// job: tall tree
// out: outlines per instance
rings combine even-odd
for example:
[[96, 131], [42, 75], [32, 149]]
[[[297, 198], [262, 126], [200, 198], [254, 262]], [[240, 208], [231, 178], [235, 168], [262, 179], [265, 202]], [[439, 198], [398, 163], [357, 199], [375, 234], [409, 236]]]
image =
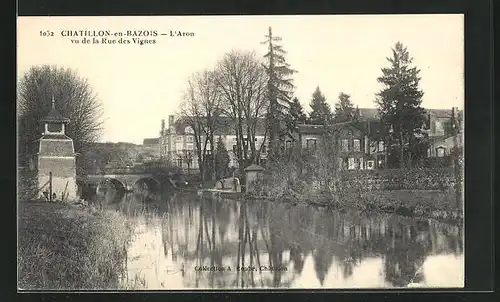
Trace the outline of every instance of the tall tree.
[[[181, 119], [193, 129], [195, 144], [196, 156], [197, 156], [200, 169], [200, 175], [204, 180], [204, 175], [208, 166], [208, 160], [212, 160], [211, 167], [215, 166], [215, 158], [213, 155], [215, 152], [215, 147], [214, 134], [218, 125], [218, 120], [222, 111], [222, 102], [215, 77], [215, 72], [206, 69], [205, 71], [193, 74], [188, 82], [188, 87], [185, 95], [183, 104], [181, 104]], [[215, 171], [212, 171], [212, 178], [215, 178]]]
[[356, 117], [357, 113], [359, 113], [359, 109], [355, 109], [349, 95], [345, 93], [341, 92], [339, 95], [339, 97], [338, 101], [335, 105], [334, 121], [337, 123], [353, 121]]
[[243, 169], [250, 164], [258, 162], [265, 139], [259, 144], [256, 139], [257, 132], [261, 125], [268, 111], [268, 103], [266, 97], [266, 81], [265, 72], [260, 61], [256, 59], [255, 53], [251, 52], [244, 52], [232, 51], [224, 56], [218, 63], [216, 80], [224, 106], [223, 107], [223, 114], [231, 120], [231, 123], [236, 134], [237, 144], [236, 157], [239, 163], [239, 168]]
[[312, 99], [310, 103], [311, 111], [309, 115], [309, 119], [311, 124], [326, 125], [330, 124], [333, 120], [333, 115], [331, 111], [330, 105], [326, 102], [326, 98], [321, 92], [319, 87], [317, 87], [312, 96]]
[[388, 146], [396, 143], [398, 153], [400, 167], [406, 167], [405, 161], [411, 166], [411, 161], [412, 147], [418, 144], [418, 139], [416, 135], [421, 134], [421, 128], [425, 119], [424, 114], [424, 110], [421, 106], [423, 92], [419, 88], [419, 83], [420, 79], [419, 74], [420, 70], [412, 65], [412, 60], [407, 49], [401, 42], [397, 42], [392, 50], [392, 57], [386, 58], [391, 65], [386, 68], [382, 68], [382, 75], [377, 79], [384, 87], [377, 95], [377, 101], [379, 114], [383, 123], [392, 129], [386, 139]]
[[285, 56], [286, 52], [279, 43], [283, 39], [278, 36], [273, 36], [271, 27], [269, 27], [268, 34], [265, 36], [266, 40], [260, 43], [268, 45], [268, 51], [264, 56], [266, 63], [264, 66], [268, 77], [267, 82], [267, 95], [269, 103], [269, 109], [267, 118], [269, 131], [269, 146], [271, 158], [276, 155], [279, 148], [279, 138], [282, 130], [279, 122], [285, 118], [286, 112], [289, 108], [292, 94], [295, 87], [293, 83], [292, 75], [298, 71], [292, 69], [286, 61]]
[[228, 175], [230, 158], [226, 147], [223, 140], [222, 141], [222, 137], [219, 136], [216, 146], [215, 163], [216, 161], [216, 171], [217, 179], [223, 178], [227, 176]]
[[52, 97], [54, 97], [57, 110], [65, 117], [71, 119], [65, 130], [67, 135], [73, 139], [75, 151], [79, 155], [76, 159], [78, 175], [90, 168], [84, 164], [90, 162], [84, 159], [87, 153], [100, 136], [102, 130], [103, 120], [102, 102], [98, 98], [87, 79], [81, 77], [73, 70], [55, 66], [32, 66], [20, 79], [18, 87], [18, 152], [20, 163], [24, 162], [28, 156], [36, 151], [33, 141], [41, 136], [43, 126], [40, 121], [50, 110]]

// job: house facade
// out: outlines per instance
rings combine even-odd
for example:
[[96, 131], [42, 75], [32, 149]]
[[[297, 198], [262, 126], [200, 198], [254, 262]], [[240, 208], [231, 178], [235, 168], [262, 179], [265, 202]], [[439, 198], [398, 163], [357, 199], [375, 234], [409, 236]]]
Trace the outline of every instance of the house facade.
[[[339, 170], [369, 170], [383, 167], [386, 159], [384, 141], [370, 140], [370, 131], [372, 131], [374, 121], [364, 121], [356, 123], [340, 123], [332, 125], [331, 133], [334, 137], [336, 142], [334, 146], [338, 163]], [[301, 124], [297, 126], [298, 137], [298, 141], [302, 148], [313, 150], [317, 148], [324, 136], [324, 129], [323, 125], [309, 125]]]
[[[159, 145], [160, 157], [169, 160], [184, 171], [189, 172], [193, 172], [199, 169], [198, 157], [196, 149], [196, 139], [194, 129], [181, 119], [176, 118], [174, 115], [169, 115], [167, 127], [162, 120], [162, 128], [160, 132]], [[224, 118], [220, 118], [220, 122], [214, 135], [215, 143], [220, 138], [224, 143], [230, 159], [229, 168], [238, 168], [238, 162], [236, 154], [237, 150], [237, 138], [233, 127], [228, 119]], [[257, 122], [255, 133], [255, 142], [256, 148], [261, 150], [259, 156], [261, 161], [266, 161], [268, 153], [268, 141], [265, 134], [265, 125], [263, 120]], [[200, 136], [202, 146], [206, 145], [206, 155], [211, 156], [211, 146], [205, 135]], [[245, 135], [243, 139], [248, 139]]]
[[425, 132], [426, 132], [429, 140], [429, 147], [427, 151], [427, 156], [430, 158], [447, 157], [454, 148], [459, 148], [463, 147], [463, 132], [462, 128], [463, 122], [463, 111], [458, 110], [458, 108], [453, 108], [450, 110], [444, 110], [438, 109], [428, 110], [427, 120]]
[[[339, 123], [332, 126], [335, 135], [338, 158], [337, 159], [339, 168], [343, 170], [368, 170], [385, 168], [387, 164], [387, 149], [383, 139], [389, 130], [381, 122], [376, 108], [359, 108], [360, 120], [355, 123]], [[158, 146], [160, 158], [168, 159], [176, 165], [186, 171], [199, 169], [196, 149], [195, 136], [193, 129], [184, 121], [178, 119], [171, 114], [168, 118], [168, 125], [163, 119], [159, 139], [153, 143]], [[455, 111], [458, 118], [462, 120], [462, 113], [456, 110], [427, 109], [428, 116], [425, 128], [429, 139], [430, 145], [427, 157], [446, 156], [456, 143], [461, 147], [463, 139], [448, 135], [446, 129], [451, 117]], [[284, 140], [283, 150], [289, 150], [298, 144], [301, 148], [314, 150], [319, 146], [324, 134], [324, 127], [320, 125], [298, 124], [295, 132]], [[238, 168], [237, 151], [237, 140], [234, 129], [230, 120], [226, 119], [218, 128], [215, 134], [215, 141], [221, 138], [228, 152], [230, 160], [229, 167]], [[257, 149], [261, 149], [259, 157], [262, 165], [268, 158], [268, 140], [265, 134], [265, 121], [263, 120], [257, 123], [255, 139]], [[207, 155], [210, 155], [211, 149], [210, 142], [206, 142]], [[202, 134], [201, 139], [202, 146], [205, 144], [206, 137]]]

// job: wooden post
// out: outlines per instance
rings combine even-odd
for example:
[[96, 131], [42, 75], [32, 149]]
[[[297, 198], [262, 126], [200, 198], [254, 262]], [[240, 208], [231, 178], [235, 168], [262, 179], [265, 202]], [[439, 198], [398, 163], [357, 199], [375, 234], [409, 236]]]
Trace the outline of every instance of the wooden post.
[[[64, 202], [65, 197], [67, 189], [69, 182], [70, 181], [67, 181], [64, 191], [62, 195], [62, 200], [60, 201]], [[68, 193], [69, 195], [69, 192]]]
[[52, 190], [52, 172], [49, 172], [49, 201], [52, 202], [52, 193], [53, 195]]

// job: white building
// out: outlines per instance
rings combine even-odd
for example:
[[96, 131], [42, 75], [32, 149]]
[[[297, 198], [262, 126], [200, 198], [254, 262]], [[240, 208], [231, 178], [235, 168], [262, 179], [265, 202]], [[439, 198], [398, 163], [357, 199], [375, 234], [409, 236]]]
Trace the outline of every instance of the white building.
[[[185, 121], [177, 118], [173, 115], [169, 115], [167, 128], [162, 120], [162, 127], [159, 140], [161, 157], [170, 160], [179, 167], [186, 171], [189, 169], [195, 170], [199, 168], [198, 158], [196, 150], [196, 139], [194, 131]], [[230, 120], [226, 118], [218, 118], [219, 125], [214, 138], [215, 142], [220, 138], [222, 139], [228, 152], [230, 160], [229, 167], [238, 167], [238, 163], [236, 155], [237, 149], [237, 140], [234, 128]], [[256, 148], [261, 148], [261, 160], [267, 159], [267, 139], [265, 142], [265, 127], [264, 120], [259, 120], [255, 133]], [[209, 156], [211, 152], [211, 146], [209, 140], [206, 143], [206, 151]], [[205, 145], [206, 136], [201, 134], [201, 146]], [[247, 139], [245, 135], [243, 139]]]

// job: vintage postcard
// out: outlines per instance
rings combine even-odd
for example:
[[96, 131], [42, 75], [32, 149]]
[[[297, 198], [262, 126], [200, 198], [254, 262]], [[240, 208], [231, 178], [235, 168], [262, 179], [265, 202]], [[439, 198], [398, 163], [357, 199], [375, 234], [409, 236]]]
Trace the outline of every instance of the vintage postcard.
[[426, 15], [163, 16], [95, 17], [19, 17], [17, 27], [18, 231], [18, 290], [58, 290], [349, 289], [464, 288], [464, 15]]

